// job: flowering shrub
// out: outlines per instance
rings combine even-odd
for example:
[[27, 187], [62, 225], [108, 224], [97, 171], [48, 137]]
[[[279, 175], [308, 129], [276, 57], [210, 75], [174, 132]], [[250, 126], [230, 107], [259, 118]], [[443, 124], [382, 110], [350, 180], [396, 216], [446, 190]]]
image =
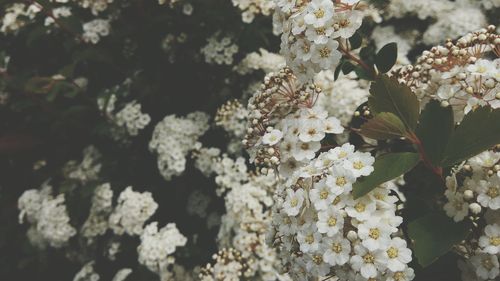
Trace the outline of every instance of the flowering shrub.
[[302, 280], [320, 281], [500, 280], [500, 38], [498, 26], [500, 2], [496, 0], [302, 0], [31, 0], [0, 2], [0, 222], [0, 280], [126, 280], [281, 281]]

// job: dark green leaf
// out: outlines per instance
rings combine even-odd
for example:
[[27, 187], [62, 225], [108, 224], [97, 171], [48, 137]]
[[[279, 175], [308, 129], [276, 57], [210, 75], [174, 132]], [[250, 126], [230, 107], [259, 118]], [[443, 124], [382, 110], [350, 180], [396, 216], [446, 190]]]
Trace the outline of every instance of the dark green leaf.
[[358, 49], [360, 47], [361, 47], [362, 42], [362, 38], [360, 34], [357, 31], [353, 36], [349, 38], [350, 48], [351, 50]]
[[83, 28], [81, 23], [79, 19], [77, 17], [73, 16], [68, 16], [70, 17], [61, 17], [57, 19], [59, 24], [64, 28], [76, 34], [79, 34], [83, 32]]
[[420, 107], [418, 99], [408, 86], [401, 84], [393, 77], [390, 78], [386, 75], [379, 75], [371, 85], [370, 90], [370, 96], [368, 100], [370, 108], [374, 113], [387, 112], [393, 113], [400, 118], [408, 129], [413, 130], [415, 129], [419, 116], [419, 107]]
[[490, 107], [484, 106], [468, 113], [452, 134], [448, 143], [446, 146], [442, 163], [444, 167], [450, 166], [465, 160], [486, 150], [500, 143], [500, 109], [496, 109], [492, 110]]
[[375, 58], [375, 63], [377, 67], [380, 72], [385, 73], [387, 72], [393, 67], [397, 60], [397, 44], [393, 42], [387, 44], [380, 49]]
[[466, 238], [468, 234], [468, 225], [464, 222], [456, 223], [444, 214], [440, 212], [438, 213], [430, 213], [409, 223], [408, 228], [408, 232], [411, 239], [412, 239], [414, 252], [420, 265], [424, 266], [428, 266], [441, 256], [447, 253], [453, 246]]
[[42, 38], [43, 36], [47, 34], [47, 28], [43, 26], [37, 26], [28, 33], [26, 40], [26, 45], [28, 46], [32, 46], [37, 40]]
[[354, 64], [353, 64], [350, 62], [349, 61], [345, 61], [342, 66], [342, 73], [346, 75], [354, 70], [355, 68]]
[[417, 153], [407, 152], [402, 152], [400, 153], [390, 153], [380, 156], [375, 160], [374, 167], [374, 171], [369, 176], [363, 177], [356, 182], [353, 186], [353, 194], [354, 198], [358, 198], [366, 194], [381, 184], [406, 173], [416, 166], [420, 159], [419, 155]]
[[425, 107], [421, 114], [416, 134], [422, 143], [427, 156], [433, 165], [439, 165], [442, 159], [445, 148], [453, 131], [454, 124], [452, 107], [442, 107], [438, 101], [432, 99]]
[[383, 140], [397, 138], [406, 136], [408, 132], [405, 126], [401, 120], [397, 116], [392, 113], [387, 112], [383, 112], [376, 115], [376, 116], [369, 120], [361, 126], [360, 131], [361, 134], [366, 137], [378, 140]]
[[338, 79], [339, 76], [343, 66], [343, 64], [346, 62], [344, 61], [341, 60], [341, 61], [337, 67], [336, 68], [334, 72], [334, 81]]

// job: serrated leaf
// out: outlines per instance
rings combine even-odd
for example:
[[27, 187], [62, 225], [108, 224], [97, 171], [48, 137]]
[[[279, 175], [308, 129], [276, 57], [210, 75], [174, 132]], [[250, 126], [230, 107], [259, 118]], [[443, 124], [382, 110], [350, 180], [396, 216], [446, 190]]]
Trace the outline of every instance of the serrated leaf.
[[398, 177], [399, 176], [404, 174], [409, 171], [418, 164], [420, 158], [417, 153], [407, 152], [402, 152], [400, 153], [390, 153], [380, 156], [375, 160], [374, 167], [374, 171], [369, 176], [363, 177], [356, 182], [353, 186], [353, 195], [355, 199], [360, 197], [368, 193], [381, 184]]
[[484, 106], [468, 113], [452, 134], [449, 141], [446, 146], [442, 163], [443, 168], [444, 167], [450, 166], [465, 160], [482, 152], [500, 143], [500, 109], [496, 109], [492, 110], [490, 107]]
[[374, 82], [372, 82], [370, 89], [370, 94], [368, 101], [370, 108], [374, 113], [389, 112], [394, 114], [401, 119], [407, 128], [413, 131], [416, 127], [419, 116], [419, 107], [420, 107], [418, 99], [408, 86], [401, 84], [393, 77], [390, 78], [386, 75], [379, 75]]
[[441, 256], [447, 253], [455, 244], [459, 243], [467, 237], [469, 226], [464, 222], [456, 223], [444, 214], [440, 212], [438, 213], [430, 213], [409, 223], [408, 228], [408, 233], [413, 242], [413, 251], [420, 265], [425, 267], [431, 264]]
[[448, 142], [453, 131], [454, 126], [453, 111], [451, 107], [442, 107], [438, 101], [432, 99], [425, 107], [421, 114], [418, 127], [416, 133], [422, 143], [428, 158], [433, 165], [440, 165], [446, 145]]
[[377, 68], [380, 72], [385, 73], [389, 71], [395, 64], [397, 60], [397, 44], [393, 42], [387, 44], [380, 49], [375, 58], [375, 63], [377, 67]]
[[383, 140], [397, 138], [406, 136], [408, 131], [402, 121], [397, 116], [392, 113], [387, 112], [383, 112], [378, 114], [374, 117], [370, 119], [360, 127], [360, 132], [363, 136], [374, 139], [379, 140]]

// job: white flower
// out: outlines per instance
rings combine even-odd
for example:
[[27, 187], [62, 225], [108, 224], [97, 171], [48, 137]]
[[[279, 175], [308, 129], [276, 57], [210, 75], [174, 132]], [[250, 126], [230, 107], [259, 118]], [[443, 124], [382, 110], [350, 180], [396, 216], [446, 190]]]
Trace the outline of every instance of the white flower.
[[327, 249], [323, 255], [323, 260], [333, 266], [338, 265], [343, 265], [348, 262], [350, 257], [351, 247], [350, 241], [342, 237], [342, 235], [336, 235], [336, 236], [323, 239], [322, 245], [322, 249]]
[[308, 122], [302, 126], [301, 126], [299, 134], [299, 140], [303, 142], [321, 141], [325, 136], [324, 125], [322, 120], [308, 120]]
[[326, 179], [326, 185], [332, 188], [332, 192], [336, 195], [339, 195], [343, 193], [349, 193], [352, 189], [352, 185], [356, 179], [351, 171], [339, 166], [334, 166], [329, 174]]
[[473, 74], [477, 74], [483, 76], [494, 76], [498, 71], [496, 66], [494, 62], [489, 60], [483, 59], [478, 59], [475, 64], [468, 65], [466, 69]]
[[490, 177], [488, 181], [483, 180], [479, 181], [477, 188], [478, 195], [476, 200], [483, 206], [495, 210], [500, 208], [500, 177], [497, 175], [493, 175], [495, 176]]
[[483, 279], [495, 279], [500, 273], [499, 269], [500, 267], [497, 256], [481, 253], [470, 258], [471, 264], [475, 267], [475, 271], [477, 275]]
[[334, 149], [328, 151], [328, 152], [331, 156], [331, 159], [334, 160], [348, 159], [349, 158], [354, 154], [355, 148], [354, 146], [348, 143], [346, 143], [339, 147], [335, 147]]
[[357, 220], [364, 221], [371, 219], [374, 211], [376, 210], [376, 203], [372, 200], [368, 198], [370, 197], [365, 196], [351, 202], [349, 202], [345, 209], [347, 213], [350, 217], [356, 218]]
[[486, 253], [494, 255], [500, 253], [500, 225], [496, 224], [491, 224], [493, 225], [488, 225], [486, 226], [484, 231], [485, 235], [481, 236], [479, 239], [479, 245], [483, 250]]
[[327, 211], [322, 211], [318, 212], [318, 220], [316, 223], [317, 229], [318, 227], [318, 232], [323, 233], [330, 237], [331, 237], [343, 230], [344, 220], [341, 212], [337, 209], [332, 206], [325, 210]]
[[324, 44], [317, 44], [312, 52], [311, 61], [319, 65], [323, 69], [330, 69], [335, 67], [339, 62], [342, 55], [337, 49], [340, 44], [336, 41], [331, 39]]
[[358, 225], [358, 236], [362, 241], [362, 245], [368, 249], [368, 250], [373, 251], [384, 248], [390, 241], [391, 228], [386, 225], [380, 221], [380, 219], [374, 217], [374, 218], [363, 223]]
[[446, 213], [450, 217], [452, 217], [455, 222], [461, 221], [467, 216], [469, 211], [469, 207], [468, 203], [464, 201], [463, 194], [459, 192], [454, 192], [450, 190], [446, 190], [445, 195], [449, 201], [443, 207]]
[[337, 134], [341, 134], [344, 130], [344, 129], [341, 124], [340, 120], [335, 117], [329, 117], [325, 122], [325, 132], [328, 133]]
[[336, 37], [348, 38], [354, 35], [357, 29], [361, 26], [363, 17], [363, 13], [357, 10], [348, 11], [344, 12], [336, 13], [333, 18], [334, 23], [335, 31], [332, 36], [335, 38]]
[[373, 156], [371, 156], [371, 154], [367, 152], [361, 153], [362, 152], [357, 152], [353, 154], [353, 156], [349, 158], [349, 160], [344, 163], [344, 168], [349, 170], [353, 173], [355, 177], [366, 176], [373, 172], [374, 169], [372, 165], [373, 164], [375, 160]]
[[414, 271], [413, 269], [409, 267], [405, 267], [405, 269], [403, 270], [392, 273], [388, 276], [386, 280], [389, 281], [409, 281], [413, 280], [415, 276]]
[[306, 268], [309, 274], [311, 274], [315, 276], [325, 276], [329, 273], [330, 269], [330, 268], [329, 264], [325, 263], [324, 258], [323, 260], [323, 255], [319, 253], [313, 253], [315, 254], [307, 255], [305, 256], [306, 264]]
[[306, 9], [307, 13], [304, 17], [304, 21], [308, 24], [312, 25], [317, 28], [318, 27], [324, 27], [327, 21], [331, 19], [334, 11], [333, 2], [330, 0], [313, 0], [308, 4]]
[[286, 190], [287, 196], [285, 202], [284, 201], [283, 207], [286, 213], [290, 216], [295, 216], [300, 213], [299, 212], [304, 202], [304, 190], [302, 189], [298, 189], [294, 192], [291, 188]]
[[403, 271], [407, 267], [406, 264], [410, 262], [412, 258], [411, 255], [411, 250], [407, 248], [407, 244], [406, 241], [398, 237], [394, 237], [385, 248], [377, 252], [377, 255], [380, 255], [380, 260], [387, 260], [387, 268], [393, 272]]
[[309, 26], [306, 30], [305, 34], [308, 40], [312, 41], [316, 44], [323, 44], [327, 43], [334, 30], [331, 24], [332, 23], [328, 21], [327, 26], [317, 27]]
[[360, 245], [356, 245], [354, 248], [355, 255], [351, 257], [350, 262], [353, 269], [361, 273], [362, 276], [367, 279], [369, 278], [373, 278], [377, 276], [377, 268], [375, 264], [379, 262], [378, 261], [376, 255], [369, 251], [364, 247]]
[[325, 180], [322, 180], [317, 183], [315, 183], [314, 188], [312, 188], [309, 192], [309, 196], [317, 211], [318, 210], [326, 210], [331, 203], [332, 203], [336, 196], [331, 190], [331, 188], [325, 184]]
[[321, 146], [320, 142], [296, 142], [293, 148], [292, 149], [292, 154], [294, 158], [298, 161], [307, 160], [314, 158], [315, 154], [321, 147]]
[[274, 129], [269, 132], [265, 134], [262, 138], [263, 145], [264, 144], [266, 144], [271, 146], [276, 144], [282, 139], [283, 135], [283, 134], [280, 130]]
[[316, 226], [313, 224], [305, 223], [298, 232], [297, 235], [297, 240], [300, 245], [300, 250], [305, 253], [311, 253], [316, 252], [319, 248], [321, 242], [322, 236], [317, 230]]

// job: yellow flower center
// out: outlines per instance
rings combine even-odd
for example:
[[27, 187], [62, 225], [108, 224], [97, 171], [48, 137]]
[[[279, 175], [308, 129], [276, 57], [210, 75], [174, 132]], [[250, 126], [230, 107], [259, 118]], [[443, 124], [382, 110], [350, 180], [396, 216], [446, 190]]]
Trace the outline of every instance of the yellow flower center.
[[490, 258], [484, 258], [481, 263], [485, 269], [486, 268], [489, 272], [492, 268], [493, 269], [494, 266]]
[[358, 170], [362, 169], [364, 166], [364, 165], [361, 161], [357, 161], [353, 163], [353, 167]]
[[380, 235], [380, 231], [376, 228], [373, 228], [369, 230], [369, 236], [373, 239], [378, 239]]
[[355, 208], [357, 212], [364, 212], [366, 207], [365, 204], [364, 204], [360, 202], [359, 202], [353, 207]]
[[500, 246], [500, 237], [491, 237], [490, 240], [490, 244], [492, 244], [494, 246]]
[[390, 247], [387, 251], [388, 257], [392, 259], [398, 257], [398, 249], [394, 248], [395, 247]]
[[330, 56], [331, 50], [329, 48], [325, 46], [326, 47], [324, 47], [320, 49], [319, 50], [320, 55], [322, 58], [326, 58]]
[[319, 27], [321, 28], [316, 28], [315, 31], [317, 35], [325, 35], [326, 33], [325, 28], [323, 27]]
[[298, 204], [298, 199], [296, 198], [294, 198], [292, 199], [291, 200], [290, 204], [292, 207], [296, 207]]
[[315, 12], [314, 13], [315, 15], [317, 19], [318, 17], [318, 19], [323, 17], [325, 13], [324, 10], [320, 9]]
[[498, 188], [496, 186], [492, 186], [488, 188], [487, 195], [491, 198], [495, 198], [499, 196], [500, 195], [499, 192]]
[[347, 153], [345, 151], [341, 151], [338, 155], [339, 158], [343, 158], [347, 156]]
[[327, 199], [328, 195], [329, 195], [328, 191], [324, 190], [323, 189], [320, 193], [320, 199]]
[[331, 226], [335, 226], [337, 222], [336, 218], [332, 217], [331, 216], [328, 220], [328, 225]]
[[345, 185], [347, 182], [345, 178], [346, 177], [340, 176], [342, 177], [337, 177], [336, 180], [336, 184], [337, 186], [341, 186], [341, 187]]
[[314, 241], [314, 236], [311, 234], [310, 234], [306, 236], [305, 240], [308, 244], [312, 244]]
[[373, 264], [375, 259], [373, 255], [369, 253], [368, 253], [364, 255], [363, 258], [363, 259], [365, 263], [369, 263]]
[[333, 243], [331, 247], [331, 250], [336, 253], [341, 253], [342, 249], [342, 247], [340, 243]]
[[405, 280], [405, 276], [403, 272], [396, 272], [395, 274], [394, 272], [393, 279], [396, 281], [400, 281]]

